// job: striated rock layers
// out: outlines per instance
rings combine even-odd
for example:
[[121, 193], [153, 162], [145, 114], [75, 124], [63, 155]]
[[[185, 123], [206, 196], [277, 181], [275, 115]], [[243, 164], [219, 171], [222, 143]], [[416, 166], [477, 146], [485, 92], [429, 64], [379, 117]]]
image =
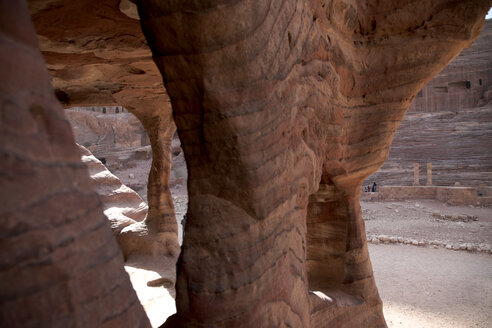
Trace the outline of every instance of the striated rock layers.
[[492, 20], [487, 20], [480, 36], [470, 48], [466, 49], [437, 76], [429, 82], [417, 96], [410, 107], [409, 113], [402, 122], [392, 144], [388, 159], [381, 169], [369, 178], [365, 184], [368, 185], [375, 181], [383, 185], [413, 185], [413, 162], [420, 163], [420, 185], [426, 185], [426, 163], [432, 163], [433, 177], [433, 185], [450, 186], [457, 182], [464, 186], [478, 187], [483, 186], [492, 186], [492, 116]]
[[[373, 278], [359, 202], [360, 183], [383, 164], [396, 129], [417, 92], [479, 34], [490, 0], [379, 1], [251, 0], [169, 1], [137, 0], [143, 28], [170, 97], [188, 169], [189, 205], [183, 248], [177, 267], [177, 312], [164, 326], [214, 327], [385, 327], [381, 303]], [[0, 83], [2, 102], [2, 172], [2, 216], [8, 220], [3, 230], [1, 253], [1, 325], [70, 326], [139, 327], [149, 325], [122, 270], [123, 264], [97, 197], [90, 189], [87, 173], [82, 166], [68, 126], [54, 100], [23, 2], [0, 0], [0, 67], [5, 76]], [[99, 48], [125, 49], [128, 16], [117, 14], [117, 0], [85, 1], [31, 0], [31, 8], [42, 46], [64, 42], [63, 46], [76, 52], [57, 51], [52, 62], [43, 48], [56, 86], [56, 62], [70, 56], [84, 62], [109, 60], [119, 52], [99, 52]], [[137, 242], [152, 230], [156, 248], [173, 249], [162, 241], [172, 240], [171, 211], [166, 211], [168, 169], [172, 134], [170, 113], [165, 107], [150, 106], [143, 109], [120, 102], [142, 121], [152, 144], [154, 162], [149, 179], [149, 215], [126, 236]], [[78, 73], [60, 72], [60, 76], [84, 76], [85, 64]], [[61, 101], [79, 98], [57, 91]], [[126, 94], [147, 94], [125, 85]], [[142, 95], [141, 106], [153, 103]], [[87, 18], [99, 16], [100, 26]], [[110, 71], [101, 75], [101, 81], [110, 77]]]
[[487, 20], [479, 38], [474, 42], [472, 46], [465, 50], [445, 68], [420, 91], [412, 104], [410, 108], [410, 112], [428, 112], [457, 111], [482, 106], [492, 101], [492, 20]]
[[458, 182], [462, 186], [478, 187], [487, 186], [492, 186], [492, 116], [492, 104], [487, 106], [470, 109], [464, 109], [454, 112], [410, 113], [405, 117], [396, 134], [389, 154], [388, 161], [374, 174], [366, 180], [365, 185], [369, 185], [375, 181], [380, 185], [412, 185], [414, 180], [413, 163], [420, 163], [420, 185], [427, 185], [426, 163], [432, 163], [432, 184], [438, 186], [451, 186]]
[[[66, 109], [65, 113], [73, 129], [76, 142], [82, 145], [92, 152], [96, 158], [100, 159], [106, 167], [126, 185], [134, 190], [146, 200], [147, 196], [147, 183], [152, 160], [152, 151], [147, 133], [138, 119], [121, 106], [105, 106], [103, 107], [78, 107]], [[172, 170], [170, 176], [172, 177]]]
[[372, 273], [358, 198], [361, 182], [383, 164], [396, 129], [418, 91], [480, 33], [490, 1], [309, 1], [243, 1], [191, 2], [137, 1], [143, 28], [171, 99], [176, 123], [188, 166], [189, 207], [182, 252], [178, 263], [177, 292], [177, 314], [168, 320], [166, 326], [277, 327], [386, 327]]
[[162, 243], [153, 234], [148, 234], [144, 219], [146, 218], [148, 211], [148, 206], [136, 192], [125, 185], [114, 175], [95, 157], [84, 147], [79, 145], [82, 161], [89, 168], [89, 175], [93, 184], [92, 187], [96, 192], [103, 203], [104, 213], [109, 221], [114, 235], [119, 244], [121, 250], [125, 259], [133, 255], [148, 255], [163, 254]]
[[107, 0], [90, 1], [50, 0], [27, 0], [38, 37], [41, 49], [51, 76], [56, 96], [65, 107], [84, 106], [123, 106], [136, 116], [142, 123], [148, 135], [152, 149], [152, 163], [147, 186], [147, 196], [149, 207], [148, 215], [143, 224], [147, 234], [151, 234], [161, 241], [165, 255], [176, 255], [180, 252], [177, 237], [177, 227], [171, 195], [168, 186], [171, 163], [171, 142], [175, 131], [170, 102], [162, 83], [162, 78], [153, 61], [145, 39], [141, 30], [135, 5], [129, 1]]
[[89, 171], [89, 175], [93, 183], [93, 188], [96, 192], [103, 203], [104, 213], [110, 222], [112, 230], [116, 237], [120, 234], [122, 229], [128, 226], [144, 219], [148, 210], [147, 204], [140, 198], [137, 193], [125, 185], [114, 175], [88, 150], [84, 147], [79, 145], [82, 162], [87, 165]]
[[2, 225], [0, 236], [0, 327], [150, 327], [149, 323], [133, 289], [128, 276], [123, 267], [123, 259], [104, 215], [101, 201], [92, 188], [86, 166], [82, 164], [69, 124], [64, 117], [62, 108], [54, 96], [43, 58], [39, 50], [34, 29], [25, 2], [2, 0], [0, 6], [0, 99], [0, 221]]
[[[74, 132], [75, 140], [89, 149], [96, 157], [104, 157], [109, 153], [121, 149], [134, 148], [148, 145], [148, 137], [146, 132], [139, 120], [133, 115], [127, 112], [113, 113], [104, 113], [93, 111], [89, 108], [72, 108], [64, 110]], [[120, 108], [120, 111], [125, 109]]]

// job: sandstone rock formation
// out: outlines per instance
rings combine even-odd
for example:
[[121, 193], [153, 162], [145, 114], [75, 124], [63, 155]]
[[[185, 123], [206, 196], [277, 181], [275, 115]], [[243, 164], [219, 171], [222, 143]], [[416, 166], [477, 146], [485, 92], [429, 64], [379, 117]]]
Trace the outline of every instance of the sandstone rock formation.
[[137, 193], [125, 185], [114, 175], [88, 150], [84, 147], [79, 145], [79, 148], [83, 163], [87, 165], [89, 171], [89, 175], [93, 183], [93, 190], [96, 192], [103, 203], [104, 213], [110, 222], [112, 230], [117, 238], [120, 234], [122, 229], [130, 225], [142, 220], [146, 217], [148, 208], [147, 204], [140, 198]]
[[[490, 0], [449, 1], [313, 1], [172, 1], [142, 0], [137, 1], [142, 25], [169, 94], [188, 169], [189, 205], [184, 242], [177, 269], [177, 312], [165, 326], [278, 327], [385, 327], [380, 299], [374, 282], [358, 198], [361, 182], [383, 164], [395, 131], [417, 92], [479, 34]], [[7, 223], [8, 252], [2, 246], [2, 282], [2, 319], [22, 323], [33, 319], [33, 325], [51, 325], [46, 320], [61, 314], [67, 325], [122, 327], [139, 327], [148, 324], [128, 284], [121, 275], [121, 258], [108, 270], [90, 276], [117, 253], [96, 194], [89, 191], [87, 173], [71, 174], [81, 165], [66, 122], [56, 107], [27, 16], [20, 3], [0, 0], [1, 43], [0, 66], [7, 73], [0, 85], [0, 94], [24, 102], [30, 98], [21, 93], [29, 89], [41, 101], [20, 107], [24, 111], [5, 111], [1, 142], [8, 177], [2, 179], [2, 192], [12, 213], [20, 213]], [[43, 46], [60, 39], [68, 49], [76, 48], [74, 59], [101, 62], [125, 46], [110, 38], [93, 37], [113, 31], [127, 31], [123, 15], [113, 13], [117, 1], [101, 0], [94, 7], [92, 1], [32, 0], [31, 9]], [[133, 111], [147, 129], [152, 146], [154, 162], [149, 179], [149, 213], [143, 225], [134, 228], [127, 236], [137, 242], [148, 231], [154, 232], [155, 248], [173, 248], [162, 241], [172, 240], [172, 228], [165, 227], [171, 215], [165, 206], [171, 140], [170, 113], [163, 107], [145, 107], [144, 95], [140, 107], [119, 103]], [[56, 241], [42, 249], [36, 236], [39, 225], [39, 210], [32, 214], [26, 204], [25, 190], [48, 213], [87, 228], [94, 221], [104, 238], [94, 240], [90, 235], [98, 231], [71, 226], [60, 232], [60, 221], [46, 215], [46, 241]], [[33, 306], [32, 291], [49, 285], [44, 281], [68, 282], [72, 276], [80, 279], [45, 296], [42, 308]], [[67, 197], [66, 191], [81, 188], [75, 202], [63, 202], [63, 212], [50, 202], [52, 197]], [[87, 266], [69, 266], [69, 271], [40, 273], [43, 265], [77, 264], [86, 261]], [[103, 18], [100, 26], [84, 29], [87, 12]], [[19, 131], [33, 132], [31, 122], [40, 126], [40, 138], [20, 138]], [[80, 220], [79, 208], [94, 203], [98, 207]], [[29, 175], [29, 187], [14, 178], [43, 170], [45, 174]], [[25, 275], [17, 274], [19, 261], [29, 259]], [[113, 51], [97, 57], [106, 40]], [[58, 91], [58, 99], [80, 99]], [[25, 236], [26, 253], [17, 241], [19, 237]], [[55, 61], [47, 58], [49, 68], [56, 71]], [[139, 93], [136, 89], [124, 88], [124, 94]], [[46, 261], [38, 261], [43, 254], [54, 255]], [[67, 51], [53, 55], [62, 61]], [[86, 306], [92, 300], [101, 300], [102, 304]], [[80, 250], [91, 253], [89, 259], [80, 255]], [[71, 80], [83, 75], [67, 73]], [[32, 79], [40, 69], [42, 79]], [[111, 76], [109, 69], [100, 80]], [[37, 105], [49, 99], [48, 106]], [[25, 23], [18, 26], [12, 18]], [[49, 188], [43, 185], [49, 176]]]
[[369, 185], [375, 181], [380, 185], [412, 185], [414, 177], [413, 168], [413, 162], [420, 163], [420, 185], [426, 185], [426, 163], [432, 163], [432, 184], [439, 186], [453, 186], [457, 181], [463, 186], [477, 187], [492, 186], [492, 126], [492, 104], [487, 106], [470, 109], [463, 109], [456, 112], [433, 112], [429, 113], [415, 112], [407, 114], [396, 134], [389, 155], [388, 160], [377, 172], [367, 179], [364, 185]]
[[170, 103], [162, 84], [162, 78], [154, 64], [145, 39], [141, 31], [135, 6], [128, 1], [111, 0], [89, 1], [49, 0], [28, 0], [28, 4], [48, 70], [52, 77], [52, 83], [58, 98], [65, 107], [84, 106], [123, 106], [136, 116], [142, 123], [149, 137], [152, 148], [152, 165], [149, 174], [147, 195], [149, 210], [143, 229], [162, 241], [164, 253], [176, 255], [179, 251], [177, 228], [172, 201], [168, 186], [171, 158], [171, 142], [175, 130]]
[[373, 2], [357, 1], [246, 1], [211, 1], [207, 3], [138, 1], [142, 24], [172, 102], [176, 123], [188, 165], [189, 209], [177, 281], [177, 314], [167, 323], [188, 326], [335, 326], [372, 327], [385, 326], [379, 297], [374, 283], [358, 201], [359, 187], [364, 179], [379, 168], [385, 160], [396, 128], [419, 90], [479, 34], [490, 1], [427, 1], [418, 3], [402, 1]]
[[[433, 185], [451, 186], [458, 181], [461, 185], [475, 187], [492, 186], [492, 122], [492, 95], [489, 91], [492, 87], [492, 20], [487, 20], [479, 37], [470, 48], [466, 49], [439, 74], [426, 85], [413, 101], [408, 114], [402, 122], [392, 144], [388, 159], [379, 171], [367, 179], [365, 186], [375, 181], [384, 185], [412, 185], [413, 179], [412, 167], [414, 162], [420, 163], [420, 176], [421, 184], [426, 184], [426, 163], [433, 163]], [[466, 81], [470, 82], [470, 88], [466, 89]], [[418, 129], [419, 133], [414, 133]]]
[[[133, 115], [127, 112], [113, 113], [109, 113], [110, 107], [103, 107], [105, 111], [108, 110], [108, 114], [95, 111], [96, 107], [92, 107], [93, 111], [89, 108], [74, 108], [66, 109], [65, 113], [72, 127], [76, 141], [91, 151], [97, 157], [105, 157], [108, 152], [112, 152], [116, 150], [141, 147], [149, 144], [147, 133], [138, 119]], [[120, 111], [125, 109], [120, 107]]]
[[62, 108], [54, 96], [48, 73], [37, 43], [35, 32], [26, 5], [23, 1], [1, 0], [0, 5], [0, 69], [2, 76], [0, 83], [0, 169], [0, 215], [2, 226], [0, 237], [0, 327], [149, 327], [149, 323], [123, 268], [123, 259], [104, 215], [101, 201], [93, 190], [86, 168], [82, 163], [69, 124], [64, 117]]
[[418, 94], [410, 108], [409, 112], [425, 112], [458, 111], [482, 106], [492, 101], [489, 91], [492, 89], [492, 20], [487, 20], [479, 38], [473, 44], [470, 48], [466, 49], [422, 89]]
[[148, 177], [152, 161], [152, 151], [147, 133], [140, 121], [121, 106], [105, 106], [103, 107], [78, 107], [66, 109], [65, 112], [74, 132], [75, 140], [78, 144], [83, 145], [93, 153], [95, 157], [101, 160], [106, 167], [126, 185], [137, 192], [143, 199], [147, 200], [147, 187]]

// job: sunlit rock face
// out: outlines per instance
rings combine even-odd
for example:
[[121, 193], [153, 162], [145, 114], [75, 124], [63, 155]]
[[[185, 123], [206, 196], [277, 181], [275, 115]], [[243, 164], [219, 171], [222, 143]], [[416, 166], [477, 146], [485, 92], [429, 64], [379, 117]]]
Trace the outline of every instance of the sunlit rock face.
[[103, 203], [104, 213], [110, 222], [112, 230], [116, 237], [121, 233], [121, 230], [130, 225], [142, 220], [146, 217], [148, 209], [147, 205], [136, 192], [122, 183], [119, 178], [112, 174], [89, 150], [82, 146], [78, 145], [82, 161], [87, 166], [94, 189]]
[[[137, 1], [143, 28], [173, 106], [174, 117], [187, 162], [190, 200], [182, 252], [177, 266], [177, 312], [165, 326], [219, 327], [385, 327], [381, 304], [373, 278], [358, 199], [361, 181], [383, 164], [396, 129], [417, 92], [479, 34], [490, 1], [330, 1], [222, 1], [142, 1]], [[102, 212], [101, 204], [89, 185], [87, 171], [81, 163], [68, 126], [54, 97], [25, 7], [18, 1], [1, 1], [0, 8], [1, 34], [0, 68], [5, 74], [0, 84], [4, 104], [11, 99], [21, 109], [4, 114], [1, 143], [5, 159], [1, 162], [8, 175], [1, 180], [9, 222], [5, 235], [11, 248], [1, 248], [2, 268], [2, 320], [48, 326], [66, 320], [65, 326], [143, 327], [149, 325], [123, 271], [121, 257]], [[83, 85], [90, 85], [134, 113], [143, 122], [153, 149], [153, 164], [149, 179], [149, 213], [144, 221], [125, 227], [120, 235], [137, 250], [149, 249], [153, 255], [176, 255], [179, 249], [168, 185], [171, 141], [174, 130], [169, 106], [163, 100], [164, 89], [144, 83], [137, 89], [124, 81], [151, 81], [149, 54], [143, 38], [136, 37], [138, 21], [120, 11], [118, 1], [32, 1], [30, 7], [58, 98], [68, 106], [93, 97]], [[31, 296], [33, 290], [46, 291], [42, 308]], [[127, 54], [128, 43], [143, 54], [140, 61]], [[44, 208], [31, 213], [29, 204], [40, 205]], [[70, 201], [57, 198], [70, 196], [67, 190], [77, 192]], [[16, 274], [20, 263], [29, 263], [20, 274]], [[45, 238], [36, 238], [41, 223]], [[96, 100], [88, 100], [85, 105], [96, 105]], [[79, 215], [93, 207], [94, 213]]]

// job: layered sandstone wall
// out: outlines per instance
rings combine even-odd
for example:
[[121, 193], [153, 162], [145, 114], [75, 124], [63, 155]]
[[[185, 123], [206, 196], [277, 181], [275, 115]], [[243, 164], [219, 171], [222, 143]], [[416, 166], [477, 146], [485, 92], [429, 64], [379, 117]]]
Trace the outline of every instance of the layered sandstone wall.
[[243, 1], [178, 2], [138, 1], [142, 24], [173, 105], [174, 115], [188, 166], [190, 202], [183, 246], [178, 266], [177, 293], [177, 314], [170, 319], [166, 326], [284, 326], [385, 327], [381, 304], [373, 278], [358, 198], [361, 181], [383, 164], [396, 129], [417, 92], [479, 34], [489, 2], [424, 1], [419, 3], [403, 1], [370, 2], [364, 1]]
[[370, 185], [374, 182], [383, 185], [413, 185], [413, 163], [420, 163], [420, 184], [426, 184], [426, 163], [432, 163], [432, 181], [433, 185], [452, 186], [457, 182], [464, 186], [483, 187], [492, 185], [492, 102], [492, 20], [487, 20], [480, 35], [470, 48], [466, 49], [420, 91], [412, 103], [409, 112], [402, 122], [393, 140], [388, 159], [380, 170], [366, 180], [365, 185]]
[[148, 174], [147, 195], [149, 210], [145, 223], [150, 234], [158, 235], [164, 245], [169, 245], [169, 253], [177, 254], [180, 250], [177, 238], [177, 228], [171, 196], [168, 185], [171, 163], [171, 143], [175, 131], [170, 102], [162, 82], [162, 77], [153, 62], [151, 53], [141, 29], [135, 4], [129, 1], [111, 0], [100, 0], [96, 2], [88, 0], [77, 1], [65, 0], [29, 0], [28, 5], [46, 65], [50, 73], [56, 96], [66, 108], [78, 106], [90, 107], [105, 106], [122, 106], [136, 116], [147, 132], [152, 150], [152, 164]]
[[103, 206], [90, 181], [86, 167], [82, 162], [69, 124], [64, 116], [62, 107], [55, 97], [43, 57], [40, 52], [34, 28], [24, 1], [2, 1], [0, 6], [0, 101], [0, 215], [2, 226], [0, 237], [0, 327], [150, 327], [149, 322], [140, 304], [123, 267], [123, 258], [106, 219], [103, 214]]
[[410, 108], [409, 112], [425, 112], [458, 111], [482, 106], [492, 101], [490, 92], [492, 88], [492, 20], [487, 20], [479, 38], [474, 42], [472, 46], [465, 50], [455, 59], [448, 65], [418, 93]]
[[126, 112], [124, 108], [115, 106], [109, 107], [74, 108], [66, 109], [65, 112], [74, 132], [74, 136], [78, 143], [86, 147], [98, 157], [104, 157], [106, 153], [110, 153], [121, 149], [141, 147], [149, 144], [148, 136], [140, 121], [135, 116], [130, 113]]
[[[65, 113], [72, 127], [76, 142], [83, 145], [126, 185], [137, 192], [143, 199], [147, 201], [147, 181], [152, 162], [152, 151], [147, 133], [139, 120], [122, 106], [106, 106], [100, 107], [94, 106], [92, 107], [78, 107], [65, 109]], [[171, 150], [172, 154], [172, 164], [169, 179], [169, 187], [174, 187], [178, 193], [186, 193], [187, 170], [179, 138], [176, 133], [172, 140]]]
[[104, 213], [109, 221], [112, 229], [115, 236], [118, 236], [123, 228], [139, 221], [143, 221], [147, 214], [148, 206], [136, 192], [124, 184], [103, 165], [89, 150], [84, 147], [79, 145], [79, 149], [82, 161], [86, 165], [88, 169], [92, 184], [92, 188], [99, 196], [103, 204]]
[[427, 185], [426, 163], [432, 163], [432, 184], [438, 186], [452, 186], [457, 182], [463, 186], [477, 187], [492, 186], [492, 104], [487, 106], [470, 109], [462, 109], [456, 112], [409, 113], [402, 122], [396, 134], [386, 163], [374, 174], [365, 181], [363, 185], [371, 185], [375, 182], [380, 185], [402, 185], [411, 186], [414, 181], [413, 163], [419, 163], [419, 175], [420, 185]]
[[[479, 34], [490, 0], [380, 1], [211, 0], [206, 2], [138, 0], [141, 22], [172, 101], [173, 109], [189, 172], [189, 206], [184, 242], [177, 268], [177, 312], [165, 326], [304, 327], [386, 327], [381, 302], [373, 276], [359, 201], [360, 182], [384, 163], [396, 129], [418, 91]], [[2, 288], [2, 315], [23, 314], [12, 322], [34, 317], [34, 325], [44, 320], [76, 326], [140, 327], [148, 324], [122, 271], [122, 260], [101, 213], [101, 206], [88, 184], [87, 172], [74, 174], [81, 166], [68, 126], [56, 104], [25, 8], [19, 11], [14, 1], [0, 1], [1, 28], [8, 36], [1, 39], [0, 67], [9, 73], [1, 85], [1, 95], [15, 95], [22, 111], [7, 111], [2, 146], [8, 178], [2, 180], [8, 214], [8, 252], [1, 248], [6, 270]], [[83, 1], [31, 0], [32, 13], [55, 85], [68, 91], [56, 92], [59, 98], [93, 105], [99, 91], [109, 99], [127, 99], [119, 103], [138, 115], [148, 133], [154, 156], [149, 178], [149, 211], [145, 220], [125, 227], [117, 239], [130, 247], [127, 254], [137, 253], [157, 261], [165, 255], [177, 256], [179, 249], [168, 181], [174, 127], [159, 84], [149, 84], [156, 75], [144, 69], [151, 59], [147, 49], [139, 59], [138, 52], [142, 45], [137, 22], [119, 11], [117, 0]], [[96, 206], [93, 216], [79, 215], [80, 205]], [[30, 296], [39, 288], [43, 293], [43, 308]], [[101, 23], [87, 26], [91, 16], [100, 18]], [[42, 222], [46, 238], [36, 238]], [[20, 13], [24, 25], [11, 24]], [[68, 202], [66, 189], [77, 192]], [[24, 203], [31, 198], [35, 211]], [[12, 46], [20, 56], [10, 57]], [[23, 264], [22, 275], [18, 275], [19, 262]], [[53, 279], [60, 284], [45, 286]], [[28, 25], [31, 33], [20, 33]], [[99, 231], [103, 238], [91, 238]]]

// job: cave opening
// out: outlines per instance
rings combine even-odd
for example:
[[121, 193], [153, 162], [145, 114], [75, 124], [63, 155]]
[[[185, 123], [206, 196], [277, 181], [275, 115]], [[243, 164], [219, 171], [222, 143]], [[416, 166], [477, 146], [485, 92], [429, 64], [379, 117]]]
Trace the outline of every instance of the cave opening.
[[[113, 106], [93, 106], [91, 107], [73, 107], [65, 110], [66, 115], [72, 127], [76, 143], [85, 147], [106, 166], [109, 171], [120, 179], [122, 183], [135, 191], [144, 201], [148, 202], [147, 195], [148, 177], [152, 162], [152, 151], [148, 134], [140, 121], [130, 112], [123, 107]], [[181, 245], [183, 238], [183, 219], [186, 214], [188, 202], [187, 177], [187, 168], [181, 143], [177, 131], [173, 136], [171, 145], [172, 163], [169, 178], [169, 186], [173, 201], [178, 228], [178, 237]]]
[[147, 195], [147, 181], [152, 155], [149, 138], [144, 128], [138, 119], [128, 111], [119, 113], [119, 106], [93, 106], [91, 107], [73, 107], [65, 109], [65, 113], [72, 127], [76, 143], [84, 146], [105, 165], [108, 170], [120, 179], [122, 183], [137, 192], [142, 199], [146, 201]]

